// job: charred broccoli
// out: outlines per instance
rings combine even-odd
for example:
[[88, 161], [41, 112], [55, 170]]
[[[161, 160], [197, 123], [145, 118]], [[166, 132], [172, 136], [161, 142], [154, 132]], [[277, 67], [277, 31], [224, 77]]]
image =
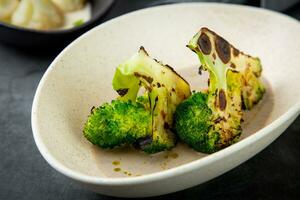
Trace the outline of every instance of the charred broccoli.
[[148, 153], [154, 153], [165, 150], [170, 149], [175, 146], [176, 138], [174, 134], [170, 131], [173, 121], [173, 115], [178, 104], [185, 99], [190, 96], [190, 89], [189, 84], [168, 65], [164, 65], [155, 60], [150, 58], [144, 48], [141, 48], [138, 53], [126, 62], [122, 64], [117, 68], [113, 81], [113, 87], [120, 95], [120, 100], [129, 101], [127, 100], [136, 101], [137, 95], [141, 87], [145, 88], [148, 99], [148, 105], [152, 118], [152, 127], [151, 136], [145, 140], [140, 140], [135, 144], [138, 146], [144, 151]]
[[206, 28], [202, 28], [192, 39], [189, 43], [188, 47], [197, 54], [205, 71], [210, 66], [215, 66], [219, 71], [218, 66], [220, 65], [225, 66], [232, 71], [238, 72], [241, 74], [242, 84], [242, 96], [243, 108], [250, 110], [255, 104], [259, 102], [263, 95], [265, 91], [265, 89], [260, 79], [262, 68], [259, 58], [250, 56], [240, 51], [214, 32]]
[[[173, 115], [179, 103], [190, 96], [190, 89], [189, 84], [170, 67], [150, 58], [145, 50], [142, 46], [138, 53], [122, 64], [117, 67], [113, 80], [113, 87], [119, 95], [118, 99], [111, 102], [111, 104], [106, 103], [98, 108], [93, 110], [86, 123], [83, 131], [86, 138], [94, 144], [98, 145], [103, 148], [113, 148], [118, 146], [131, 144], [147, 153], [154, 153], [170, 149], [175, 146], [176, 141], [176, 137], [171, 131], [173, 120]], [[146, 90], [142, 96], [137, 96], [142, 87]]]
[[[176, 143], [176, 137], [173, 132], [177, 133], [180, 139], [196, 150], [205, 153], [211, 153], [219, 150], [237, 141], [242, 131], [241, 125], [242, 119], [242, 109], [250, 109], [262, 99], [265, 89], [260, 79], [262, 67], [259, 59], [252, 57], [241, 52], [231, 45], [224, 39], [212, 31], [203, 27], [192, 39], [187, 46], [198, 55], [201, 63], [201, 69], [209, 72], [209, 86], [207, 90], [190, 94], [190, 88], [188, 83], [170, 67], [150, 58], [142, 46], [138, 53], [122, 64], [117, 67], [113, 80], [113, 88], [120, 96], [110, 104], [106, 103], [98, 108], [93, 109], [84, 127], [84, 136], [91, 142], [103, 148], [112, 148], [124, 145], [132, 145], [148, 153], [155, 153], [173, 148]], [[144, 88], [144, 93], [139, 97], [140, 88]]]
[[101, 106], [97, 108], [93, 108], [91, 111], [91, 114], [86, 123], [84, 130], [84, 135], [90, 142], [103, 148], [112, 148], [126, 144], [130, 144], [134, 143], [137, 139], [145, 138], [151, 134], [151, 121], [152, 121], [150, 113], [142, 104], [134, 102], [128, 101], [113, 100], [111, 104], [105, 103]]
[[243, 105], [247, 109], [251, 109], [262, 97], [265, 90], [259, 79], [262, 68], [259, 59], [246, 55], [235, 48], [224, 39], [215, 33], [206, 28], [202, 28], [192, 39], [187, 46], [193, 51], [196, 52], [200, 60], [202, 69], [208, 71], [209, 75], [209, 90], [195, 93], [190, 97], [181, 103], [177, 108], [174, 118], [174, 130], [182, 140], [196, 150], [205, 153], [211, 153], [219, 150], [237, 141], [242, 131], [241, 127], [242, 117], [242, 109]]

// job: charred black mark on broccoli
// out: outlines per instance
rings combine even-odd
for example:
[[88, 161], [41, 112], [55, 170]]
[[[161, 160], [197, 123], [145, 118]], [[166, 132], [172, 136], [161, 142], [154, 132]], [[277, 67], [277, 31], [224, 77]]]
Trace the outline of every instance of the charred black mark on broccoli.
[[198, 69], [198, 74], [201, 75], [202, 75], [203, 67], [201, 64], [200, 67]]
[[212, 55], [212, 56], [215, 61], [216, 57], [215, 53], [212, 54]]
[[[153, 106], [152, 111], [154, 111], [157, 105], [158, 100], [158, 96], [156, 96], [154, 101], [154, 105]], [[151, 105], [151, 102], [150, 103]]]
[[167, 114], [162, 110], [161, 112], [160, 112], [163, 119], [165, 119], [165, 118]]
[[226, 97], [225, 93], [223, 89], [221, 89], [219, 93], [219, 106], [220, 110], [225, 110], [226, 106]]
[[189, 85], [189, 83], [179, 74], [174, 70], [174, 68], [167, 64], [163, 65], [163, 66], [169, 69], [179, 77], [186, 83]]
[[153, 78], [148, 76], [146, 76], [137, 72], [134, 72], [134, 75], [137, 77], [143, 78], [145, 80], [149, 83], [151, 84], [153, 82]]
[[140, 51], [142, 51], [148, 56], [150, 55], [148, 53], [143, 46], [141, 46], [140, 49]]
[[222, 62], [225, 64], [229, 62], [231, 57], [230, 50], [230, 45], [226, 40], [221, 37], [216, 35], [215, 38], [215, 45], [217, 53]]
[[235, 57], [239, 55], [239, 50], [233, 47], [233, 54]]
[[166, 122], [164, 124], [164, 129], [170, 129], [170, 125]]
[[209, 54], [211, 53], [212, 47], [211, 43], [208, 36], [204, 33], [201, 33], [201, 34], [198, 40], [198, 44], [203, 53], [208, 55]]
[[226, 118], [222, 117], [218, 117], [218, 118], [214, 120], [214, 123], [220, 123], [221, 121], [225, 121], [226, 122], [227, 121]]
[[140, 138], [132, 145], [136, 148], [140, 148], [142, 149], [146, 146], [152, 143], [152, 139], [153, 140], [151, 136], [148, 136], [144, 138]]
[[90, 111], [91, 115], [94, 111], [95, 109], [95, 106], [92, 106], [91, 110]]
[[128, 88], [124, 88], [122, 89], [118, 89], [117, 92], [120, 96], [122, 96], [126, 95], [129, 89]]

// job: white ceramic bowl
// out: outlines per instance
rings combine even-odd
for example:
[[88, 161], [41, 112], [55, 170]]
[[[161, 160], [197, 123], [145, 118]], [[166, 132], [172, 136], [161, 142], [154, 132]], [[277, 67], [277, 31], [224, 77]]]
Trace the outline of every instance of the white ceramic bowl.
[[[107, 22], [93, 29], [76, 40], [70, 45], [54, 60], [41, 80], [34, 99], [32, 111], [32, 126], [35, 141], [41, 153], [51, 166], [63, 174], [91, 189], [102, 194], [124, 197], [144, 197], [164, 194], [184, 189], [202, 183], [219, 175], [235, 167], [250, 158], [268, 145], [282, 133], [298, 115], [300, 110], [300, 61], [299, 57], [300, 47], [300, 27], [299, 22], [289, 17], [273, 12], [261, 9], [241, 6], [204, 3], [191, 3], [156, 7], [135, 12], [122, 16]], [[267, 87], [267, 92], [262, 102], [256, 106], [254, 110], [245, 114], [244, 131], [240, 142], [211, 155], [200, 154], [181, 144], [171, 151], [150, 156], [128, 149], [124, 150], [105, 151], [90, 144], [82, 135], [82, 128], [92, 106], [97, 106], [114, 98], [116, 94], [112, 89], [111, 82], [116, 66], [136, 52], [141, 44], [147, 49], [151, 56], [171, 65], [191, 83], [194, 90], [206, 86], [206, 77], [197, 76], [197, 68], [199, 62], [195, 54], [188, 50], [185, 46], [189, 40], [202, 26], [206, 26], [220, 34], [242, 51], [260, 57], [264, 68], [263, 77]], [[119, 161], [121, 165], [115, 166], [112, 161]], [[114, 168], [120, 168], [119, 172], [114, 171]]]

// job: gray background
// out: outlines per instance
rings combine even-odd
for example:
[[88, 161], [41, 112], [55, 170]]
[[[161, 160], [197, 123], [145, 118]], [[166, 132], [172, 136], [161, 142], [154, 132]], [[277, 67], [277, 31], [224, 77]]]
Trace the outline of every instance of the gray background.
[[[30, 122], [30, 114], [32, 101], [37, 84], [50, 63], [63, 47], [52, 50], [45, 49], [41, 51], [31, 52], [31, 50], [26, 50], [0, 44], [0, 200], [21, 199], [105, 199], [114, 199], [85, 190], [51, 168], [41, 156], [36, 147], [33, 140]], [[263, 151], [245, 163], [225, 174], [204, 184], [173, 194], [152, 198], [156, 199], [253, 199], [300, 199], [300, 117], [293, 123], [279, 138]], [[118, 0], [104, 17], [97, 22], [100, 23], [124, 13], [134, 10], [159, 4], [171, 3], [175, 1], [157, 1], [135, 0], [128, 1]], [[300, 20], [300, 4], [284, 12]], [[248, 1], [233, 1], [237, 3], [248, 3]], [[257, 1], [251, 1], [253, 5], [258, 5]]]

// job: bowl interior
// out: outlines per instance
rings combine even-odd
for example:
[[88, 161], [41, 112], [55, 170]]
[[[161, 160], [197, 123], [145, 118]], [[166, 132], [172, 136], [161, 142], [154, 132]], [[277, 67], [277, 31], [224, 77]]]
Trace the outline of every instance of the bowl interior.
[[103, 150], [94, 146], [85, 139], [82, 134], [83, 126], [92, 106], [98, 106], [113, 99], [117, 95], [112, 89], [111, 83], [114, 72], [117, 65], [131, 56], [142, 45], [147, 49], [150, 56], [169, 64], [189, 81], [193, 89], [198, 90], [207, 86], [207, 75], [199, 76], [197, 72], [198, 60], [195, 54], [185, 47], [190, 38], [203, 26], [209, 27], [224, 37], [239, 49], [252, 55], [260, 57], [263, 65], [263, 78], [268, 90], [262, 101], [251, 111], [245, 113], [242, 138], [245, 139], [271, 123], [298, 103], [300, 99], [300, 81], [299, 77], [300, 69], [299, 53], [300, 49], [300, 41], [298, 37], [300, 30], [299, 23], [287, 17], [272, 12], [246, 7], [226, 5], [204, 4], [183, 4], [153, 8], [132, 13], [109, 22], [100, 26], [81, 37], [64, 51], [52, 64], [39, 86], [35, 101], [33, 112], [33, 122], [36, 127], [36, 133], [45, 147], [48, 154], [66, 167], [83, 174], [99, 177], [128, 177], [139, 176], [169, 169], [201, 158], [208, 155], [195, 152], [181, 143], [171, 151], [149, 156], [131, 149], [108, 151]]

